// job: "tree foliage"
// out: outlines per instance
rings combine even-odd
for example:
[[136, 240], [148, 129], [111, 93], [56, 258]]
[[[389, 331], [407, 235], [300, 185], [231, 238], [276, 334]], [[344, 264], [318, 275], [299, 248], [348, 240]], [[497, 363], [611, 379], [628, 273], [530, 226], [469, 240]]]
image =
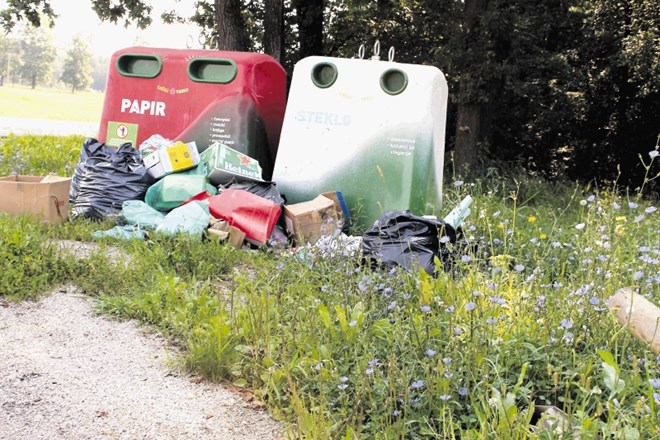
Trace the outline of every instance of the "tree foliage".
[[[219, 47], [232, 50], [266, 51], [280, 61], [289, 73], [300, 58], [314, 54], [341, 57], [357, 57], [363, 44], [368, 59], [377, 40], [382, 47], [380, 59], [387, 59], [389, 47], [395, 47], [395, 61], [435, 65], [446, 74], [450, 90], [447, 151], [453, 151], [457, 164], [472, 168], [483, 165], [516, 163], [545, 176], [606, 180], [618, 179], [622, 184], [637, 184], [647, 171], [638, 160], [655, 147], [660, 127], [660, 2], [648, 0], [549, 0], [542, 2], [511, 0], [196, 0], [194, 15], [185, 17], [172, 10], [162, 17], [168, 22], [191, 22], [199, 25], [207, 42], [219, 41]], [[90, 0], [101, 19], [147, 26], [150, 22], [151, 2], [144, 0]], [[19, 20], [39, 21], [37, 12], [53, 18], [48, 0], [11, 0], [0, 14], [0, 21], [5, 28]]]
[[44, 84], [50, 82], [53, 69], [53, 64], [56, 58], [56, 50], [52, 42], [52, 36], [48, 33], [39, 28], [35, 28], [31, 26], [28, 26], [23, 29], [20, 41], [20, 59], [17, 71], [21, 78], [28, 82], [33, 89], [39, 84]]
[[71, 88], [72, 93], [85, 90], [91, 85], [93, 80], [92, 75], [92, 59], [91, 54], [88, 49], [87, 43], [77, 34], [73, 39], [71, 48], [67, 51], [63, 67], [63, 71], [60, 79]]

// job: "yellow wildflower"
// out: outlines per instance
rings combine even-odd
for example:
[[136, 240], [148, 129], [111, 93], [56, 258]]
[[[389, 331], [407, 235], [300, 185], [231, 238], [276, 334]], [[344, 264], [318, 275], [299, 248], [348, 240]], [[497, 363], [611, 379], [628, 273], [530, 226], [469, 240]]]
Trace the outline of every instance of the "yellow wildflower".
[[528, 217], [528, 221], [531, 223], [532, 223], [536, 222], [537, 218], [536, 216], [532, 215]]

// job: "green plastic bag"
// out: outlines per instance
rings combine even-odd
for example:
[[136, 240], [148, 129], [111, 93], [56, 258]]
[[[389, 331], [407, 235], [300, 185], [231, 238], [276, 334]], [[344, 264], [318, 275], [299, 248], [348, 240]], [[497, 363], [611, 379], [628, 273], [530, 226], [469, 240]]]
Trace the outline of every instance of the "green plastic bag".
[[147, 229], [154, 229], [164, 218], [164, 214], [148, 205], [144, 202], [139, 200], [130, 200], [124, 202], [122, 208], [122, 214], [128, 225], [137, 225], [142, 228]]
[[190, 175], [177, 173], [165, 176], [154, 184], [150, 186], [146, 193], [145, 200], [146, 204], [159, 211], [167, 212], [179, 206], [184, 202], [192, 197], [205, 191], [207, 191], [213, 195], [217, 194], [217, 189], [208, 183], [207, 177], [203, 175]]
[[202, 237], [208, 227], [210, 219], [209, 204], [207, 201], [193, 201], [174, 209], [166, 215], [162, 222], [156, 228], [156, 232], [164, 233], [168, 235], [173, 235], [181, 233], [185, 233], [195, 236]]

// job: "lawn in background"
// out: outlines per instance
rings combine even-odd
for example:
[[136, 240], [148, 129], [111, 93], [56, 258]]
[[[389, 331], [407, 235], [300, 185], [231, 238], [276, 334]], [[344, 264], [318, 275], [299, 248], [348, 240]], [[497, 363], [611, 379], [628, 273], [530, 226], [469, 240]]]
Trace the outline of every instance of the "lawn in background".
[[35, 89], [17, 85], [5, 85], [0, 88], [0, 117], [9, 117], [43, 119], [89, 122], [100, 122], [103, 105], [104, 94], [99, 92], [79, 92], [73, 93], [64, 90], [39, 88]]

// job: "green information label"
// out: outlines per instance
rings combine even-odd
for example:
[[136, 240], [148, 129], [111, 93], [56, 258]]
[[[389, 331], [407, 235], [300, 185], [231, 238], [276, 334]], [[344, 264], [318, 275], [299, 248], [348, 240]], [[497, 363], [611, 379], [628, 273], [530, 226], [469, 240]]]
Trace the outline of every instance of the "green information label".
[[137, 124], [128, 123], [112, 121], [108, 121], [107, 138], [104, 144], [111, 146], [118, 147], [127, 142], [131, 142], [134, 148], [138, 148], [137, 142], [138, 128]]

